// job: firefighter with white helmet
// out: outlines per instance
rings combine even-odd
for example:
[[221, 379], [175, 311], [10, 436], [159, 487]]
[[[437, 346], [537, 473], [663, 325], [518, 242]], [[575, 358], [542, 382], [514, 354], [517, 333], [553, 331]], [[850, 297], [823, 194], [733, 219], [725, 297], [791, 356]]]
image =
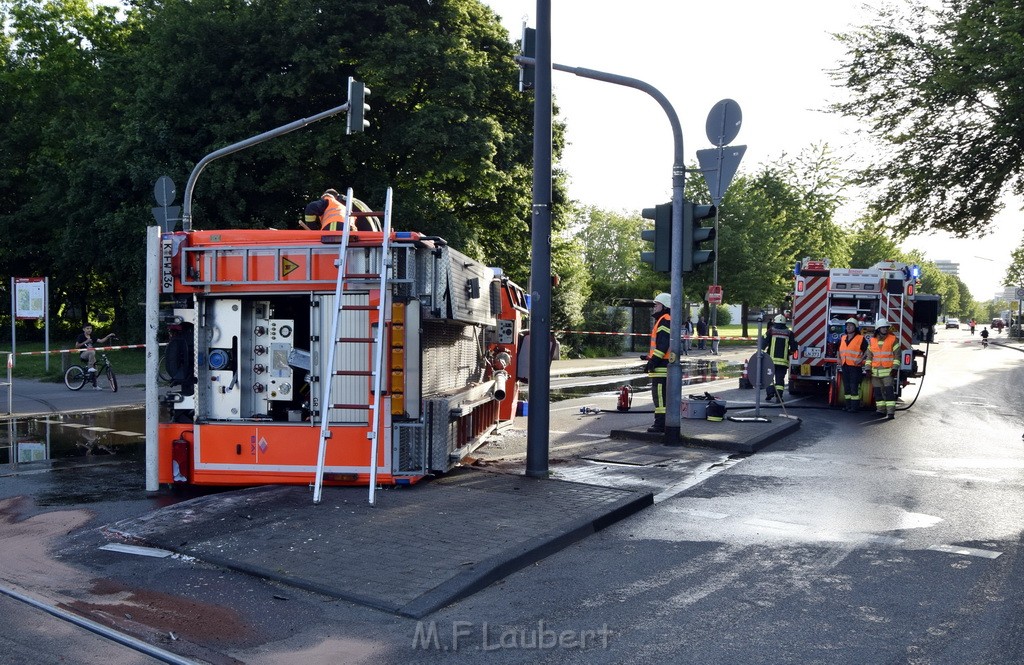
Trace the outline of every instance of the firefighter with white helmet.
[[767, 392], [766, 401], [771, 401], [777, 397], [781, 404], [783, 399], [782, 395], [785, 385], [785, 378], [790, 366], [790, 355], [796, 347], [796, 342], [793, 332], [787, 328], [785, 317], [781, 314], [774, 317], [772, 326], [765, 335], [762, 342], [762, 349], [768, 352], [774, 365], [775, 377], [774, 385], [766, 387]]
[[890, 332], [890, 322], [881, 316], [874, 324], [875, 331], [868, 344], [865, 366], [870, 372], [876, 405], [876, 412], [890, 420], [894, 419], [896, 399], [895, 382], [898, 371], [899, 343], [898, 338]]
[[844, 333], [840, 338], [838, 356], [844, 391], [844, 411], [855, 412], [860, 409], [860, 393], [863, 374], [863, 369], [868, 342], [864, 335], [859, 332], [859, 321], [852, 317], [846, 320]]
[[652, 397], [654, 404], [654, 424], [646, 430], [652, 433], [665, 432], [666, 406], [667, 369], [669, 362], [669, 347], [671, 336], [671, 296], [667, 293], [659, 293], [654, 299], [652, 316], [655, 320], [650, 336], [650, 348], [648, 353], [646, 370], [652, 381]]

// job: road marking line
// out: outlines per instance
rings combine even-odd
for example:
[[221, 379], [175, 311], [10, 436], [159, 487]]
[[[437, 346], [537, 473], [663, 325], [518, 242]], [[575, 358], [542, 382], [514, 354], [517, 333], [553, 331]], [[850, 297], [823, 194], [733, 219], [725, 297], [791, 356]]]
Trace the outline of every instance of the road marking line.
[[127, 436], [140, 437], [144, 437], [145, 435], [141, 433], [130, 431], [113, 431], [112, 433], [116, 435]]
[[804, 525], [760, 518], [752, 518], [743, 521], [744, 524], [784, 530], [805, 529]]
[[966, 547], [947, 545], [933, 545], [926, 548], [929, 550], [961, 555], [978, 557], [992, 559], [998, 558], [1002, 552]]
[[92, 427], [85, 427], [86, 431], [99, 432], [111, 432], [115, 431], [111, 428], [101, 427], [96, 426]]
[[729, 517], [729, 515], [727, 514], [701, 510], [697, 509], [690, 509], [686, 511], [694, 516], [717, 520]]
[[65, 427], [81, 429], [89, 427], [88, 425], [79, 423], [65, 423], [63, 424]]
[[99, 547], [100, 550], [112, 551], [129, 554], [158, 558], [165, 558], [173, 555], [173, 552], [166, 550], [157, 548], [136, 546], [116, 543], [112, 543]]
[[905, 542], [905, 540], [901, 538], [890, 536], [874, 535], [870, 535], [865, 538], [866, 542], [884, 545], [897, 546]]

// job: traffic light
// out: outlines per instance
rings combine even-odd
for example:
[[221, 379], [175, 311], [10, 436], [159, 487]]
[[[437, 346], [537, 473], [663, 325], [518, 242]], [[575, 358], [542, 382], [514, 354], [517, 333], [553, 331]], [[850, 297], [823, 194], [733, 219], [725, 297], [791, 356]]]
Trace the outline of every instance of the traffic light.
[[716, 213], [716, 206], [697, 204], [684, 200], [683, 237], [682, 250], [683, 254], [682, 269], [683, 273], [691, 273], [699, 266], [713, 261], [715, 257], [714, 249], [702, 249], [702, 243], [713, 240], [716, 233], [714, 226], [702, 226], [706, 220], [713, 219]]
[[654, 229], [646, 229], [641, 232], [641, 239], [653, 243], [653, 251], [641, 252], [641, 259], [652, 266], [655, 271], [668, 273], [671, 269], [672, 231], [672, 204], [670, 203], [660, 204], [653, 208], [645, 208], [642, 212], [642, 218], [654, 220]]
[[[521, 45], [522, 55], [529, 58], [536, 58], [536, 29], [527, 27], [524, 25]], [[533, 90], [535, 86], [535, 65], [520, 65], [519, 93], [528, 90]]]
[[348, 102], [349, 106], [347, 114], [347, 134], [363, 132], [370, 125], [369, 121], [365, 119], [365, 114], [370, 110], [370, 106], [366, 103], [365, 98], [371, 94], [370, 88], [366, 88], [364, 83], [348, 77]]

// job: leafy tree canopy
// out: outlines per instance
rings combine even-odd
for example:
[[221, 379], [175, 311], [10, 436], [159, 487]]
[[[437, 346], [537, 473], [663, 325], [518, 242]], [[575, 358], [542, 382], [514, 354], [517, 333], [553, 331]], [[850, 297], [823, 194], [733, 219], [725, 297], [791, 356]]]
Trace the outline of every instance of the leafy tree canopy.
[[[144, 229], [152, 223], [153, 183], [161, 174], [171, 175], [181, 192], [192, 168], [204, 155], [229, 144], [342, 104], [349, 75], [370, 86], [370, 131], [347, 137], [341, 115], [214, 162], [200, 176], [193, 200], [194, 228], [294, 227], [305, 204], [327, 188], [353, 188], [356, 196], [379, 209], [387, 186], [395, 187], [395, 227], [442, 236], [463, 252], [502, 268], [521, 284], [528, 282], [532, 163], [532, 99], [516, 92], [515, 49], [494, 13], [478, 0], [395, 0], [386, 4], [370, 0], [133, 0], [122, 13], [81, 0], [0, 0], [4, 28], [0, 42], [0, 155], [0, 226], [5, 230], [0, 265], [7, 274], [50, 274], [53, 302], [70, 303], [83, 316], [111, 310], [121, 325], [141, 331]], [[556, 180], [553, 223], [556, 234], [565, 226], [564, 185]], [[556, 160], [563, 129], [555, 125]]]
[[846, 49], [846, 58], [832, 73], [835, 81], [846, 88], [849, 97], [833, 105], [833, 111], [861, 121], [864, 131], [880, 145], [875, 161], [859, 173], [858, 182], [875, 188], [877, 214], [898, 222], [893, 228], [898, 239], [919, 232], [940, 230], [964, 237], [986, 233], [1005, 193], [1024, 194], [1024, 13], [1021, 3], [1008, 0], [947, 0], [939, 10], [923, 0], [882, 7], [869, 24], [837, 36]]

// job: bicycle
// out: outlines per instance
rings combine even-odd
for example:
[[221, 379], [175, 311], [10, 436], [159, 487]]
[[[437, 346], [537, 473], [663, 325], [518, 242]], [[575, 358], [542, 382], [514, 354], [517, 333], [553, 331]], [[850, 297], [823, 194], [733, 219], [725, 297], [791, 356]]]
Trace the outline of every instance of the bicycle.
[[90, 373], [88, 367], [84, 365], [73, 365], [65, 372], [64, 379], [65, 384], [71, 391], [77, 391], [83, 388], [87, 383], [91, 383], [95, 389], [102, 389], [97, 384], [97, 378], [101, 375], [105, 375], [113, 393], [118, 391], [118, 385], [116, 375], [106, 353], [102, 353], [98, 356], [103, 365], [94, 372]]

